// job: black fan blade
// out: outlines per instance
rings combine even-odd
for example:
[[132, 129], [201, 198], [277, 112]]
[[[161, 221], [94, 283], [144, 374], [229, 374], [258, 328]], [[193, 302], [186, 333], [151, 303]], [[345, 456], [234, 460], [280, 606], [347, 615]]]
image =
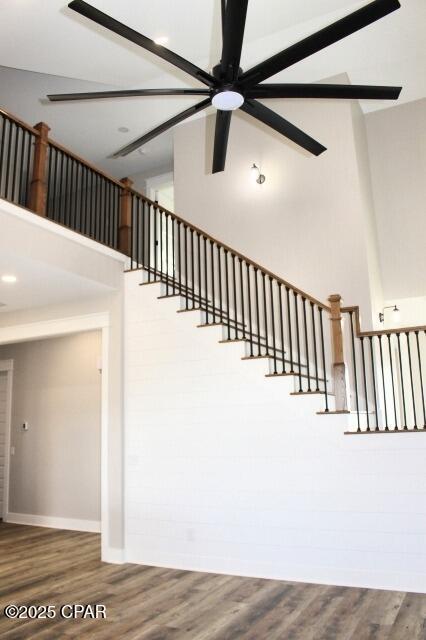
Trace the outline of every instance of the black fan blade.
[[247, 99], [244, 104], [240, 107], [243, 111], [272, 128], [295, 143], [311, 153], [317, 156], [326, 150], [324, 146], [312, 138], [308, 135], [273, 111], [266, 107], [262, 104], [254, 100]]
[[196, 113], [208, 107], [211, 103], [210, 97], [207, 99], [202, 101], [171, 118], [167, 121], [153, 129], [136, 140], [122, 148], [112, 155], [114, 158], [127, 155], [162, 133], [171, 128], [175, 125], [190, 117]]
[[240, 76], [244, 88], [252, 87], [255, 83], [259, 83], [281, 71], [338, 41], [365, 27], [399, 8], [400, 4], [398, 0], [375, 0], [367, 5], [327, 27], [293, 45], [252, 68]]
[[280, 98], [321, 98], [344, 99], [363, 99], [386, 100], [398, 100], [402, 87], [382, 86], [351, 85], [315, 84], [262, 84], [248, 90], [245, 95], [249, 98], [265, 99]]
[[221, 74], [223, 78], [230, 82], [234, 81], [237, 77], [239, 68], [242, 49], [247, 10], [248, 0], [227, 0], [225, 12], [224, 28], [223, 33], [223, 44], [221, 62]]
[[212, 173], [215, 173], [223, 171], [225, 167], [228, 140], [232, 111], [225, 111], [217, 110], [216, 119], [213, 164]]
[[158, 44], [129, 27], [111, 17], [82, 0], [74, 0], [69, 3], [68, 7], [87, 18], [117, 34], [151, 52], [179, 68], [208, 86], [213, 86], [217, 84], [215, 79], [209, 74], [177, 54]]
[[47, 97], [51, 102], [61, 101], [84, 100], [115, 98], [154, 96], [159, 96], [170, 95], [174, 96], [189, 95], [210, 95], [210, 89], [176, 89], [160, 88], [158, 89], [124, 90], [82, 93], [62, 94], [58, 94], [48, 95]]

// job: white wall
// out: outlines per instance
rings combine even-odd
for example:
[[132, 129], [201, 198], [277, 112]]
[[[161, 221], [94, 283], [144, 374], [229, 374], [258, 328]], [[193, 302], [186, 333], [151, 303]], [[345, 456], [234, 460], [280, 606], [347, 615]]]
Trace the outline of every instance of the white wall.
[[426, 98], [417, 101], [368, 114], [366, 120], [379, 244], [384, 296], [387, 300], [422, 296], [426, 296], [426, 253], [425, 249], [426, 229], [425, 203], [426, 197]]
[[[57, 338], [0, 347], [0, 360], [13, 360], [13, 384], [11, 438], [10, 443], [15, 452], [10, 459], [10, 474], [8, 512], [15, 514], [26, 514], [74, 520], [89, 521], [86, 526], [100, 525], [101, 514], [100, 510], [101, 500], [100, 490], [101, 468], [100, 464], [101, 444], [100, 432], [101, 422], [101, 376], [98, 368], [102, 353], [100, 332], [94, 331]], [[26, 432], [21, 428], [25, 421], [30, 426]]]
[[[229, 245], [316, 297], [324, 300], [332, 293], [341, 293], [346, 304], [360, 304], [366, 323], [370, 317], [370, 277], [371, 262], [366, 242], [369, 194], [363, 183], [357, 153], [365, 143], [358, 133], [351, 104], [345, 101], [268, 101], [268, 105], [327, 146], [328, 150], [317, 158], [309, 156], [274, 132], [240, 112], [233, 114], [225, 173], [211, 175], [214, 118], [196, 120], [175, 129], [175, 198], [176, 212]], [[259, 163], [267, 181], [261, 186], [252, 181], [249, 170], [253, 162]]]
[[424, 544], [426, 521], [424, 510], [426, 434], [343, 436], [346, 425], [343, 416], [316, 416], [315, 411], [321, 407], [320, 397], [291, 397], [292, 382], [289, 378], [265, 379], [266, 365], [264, 360], [241, 361], [242, 344], [219, 345], [220, 328], [195, 329], [200, 320], [198, 312], [177, 314], [178, 298], [159, 301], [160, 285], [139, 287], [140, 274], [126, 275], [125, 317], [126, 393], [125, 457], [126, 533], [126, 560], [152, 565], [284, 579], [426, 592], [426, 555]]

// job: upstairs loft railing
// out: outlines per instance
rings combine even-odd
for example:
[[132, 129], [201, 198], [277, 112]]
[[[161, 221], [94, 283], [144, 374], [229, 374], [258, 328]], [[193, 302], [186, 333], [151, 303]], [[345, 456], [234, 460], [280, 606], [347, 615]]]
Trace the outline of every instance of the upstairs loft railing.
[[329, 306], [312, 297], [133, 189], [129, 179], [118, 180], [106, 174], [49, 138], [49, 127], [43, 123], [30, 127], [4, 111], [0, 111], [0, 197], [10, 201], [127, 255], [130, 270], [143, 269], [147, 283], [160, 282], [164, 284], [165, 297], [179, 295], [184, 299], [184, 312], [198, 309], [203, 312], [203, 326], [221, 323], [224, 327], [224, 341], [245, 341], [247, 359], [267, 358], [270, 364], [269, 377], [294, 375], [296, 381], [295, 394], [321, 394], [324, 398], [324, 413], [354, 413], [354, 433], [388, 433], [426, 430], [424, 375], [426, 364], [426, 327], [370, 332], [361, 332], [357, 307], [342, 308], [340, 295], [329, 296]]

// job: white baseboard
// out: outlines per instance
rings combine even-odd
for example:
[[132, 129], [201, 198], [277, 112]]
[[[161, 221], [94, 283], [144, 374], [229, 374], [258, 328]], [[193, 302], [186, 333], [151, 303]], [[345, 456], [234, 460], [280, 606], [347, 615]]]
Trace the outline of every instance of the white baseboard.
[[101, 533], [101, 525], [100, 521], [95, 521], [80, 519], [75, 519], [28, 514], [16, 513], [9, 512], [4, 519], [4, 521], [9, 523], [26, 525], [53, 528], [59, 529], [80, 531], [96, 533]]
[[103, 562], [115, 564], [122, 564], [126, 562], [125, 557], [125, 550], [120, 548], [107, 547], [102, 549], [102, 554], [101, 558]]

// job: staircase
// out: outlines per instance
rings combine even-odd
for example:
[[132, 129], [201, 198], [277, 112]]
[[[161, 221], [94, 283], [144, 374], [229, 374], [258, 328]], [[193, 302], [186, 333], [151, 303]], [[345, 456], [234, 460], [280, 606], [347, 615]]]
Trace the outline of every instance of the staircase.
[[319, 414], [353, 414], [356, 418], [355, 428], [347, 433], [360, 434], [417, 432], [426, 431], [426, 417], [424, 379], [426, 364], [426, 326], [381, 331], [361, 332], [358, 307], [342, 307], [340, 295], [332, 295], [325, 304], [134, 190], [129, 180], [118, 181], [92, 166], [48, 137], [49, 127], [43, 123], [32, 128], [0, 109], [0, 196], [68, 228], [122, 252], [129, 257], [128, 271], [141, 271], [143, 285], [160, 284], [162, 288], [160, 299], [179, 297], [179, 313], [198, 312], [201, 318], [199, 327], [222, 326], [221, 344], [243, 342], [245, 349], [244, 361], [266, 360], [268, 378], [291, 377], [295, 380], [293, 396], [317, 395], [322, 398], [323, 407]]

